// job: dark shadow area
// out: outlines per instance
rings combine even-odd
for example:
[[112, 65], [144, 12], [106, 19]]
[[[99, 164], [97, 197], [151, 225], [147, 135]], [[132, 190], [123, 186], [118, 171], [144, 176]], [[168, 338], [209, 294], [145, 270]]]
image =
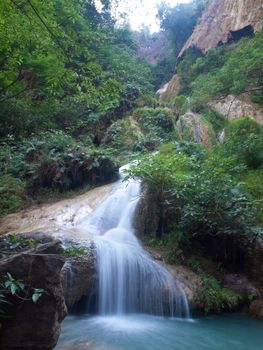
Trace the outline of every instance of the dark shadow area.
[[237, 42], [243, 38], [245, 37], [250, 38], [252, 38], [254, 35], [254, 30], [253, 26], [249, 25], [239, 30], [235, 31], [230, 31], [230, 33], [228, 43], [232, 43]]

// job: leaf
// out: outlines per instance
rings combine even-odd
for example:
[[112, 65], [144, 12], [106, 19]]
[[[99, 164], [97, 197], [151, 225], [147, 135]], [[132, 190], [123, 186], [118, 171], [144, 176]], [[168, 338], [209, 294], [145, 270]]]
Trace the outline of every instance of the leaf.
[[42, 293], [35, 293], [32, 295], [32, 299], [34, 303], [36, 303], [42, 295]]

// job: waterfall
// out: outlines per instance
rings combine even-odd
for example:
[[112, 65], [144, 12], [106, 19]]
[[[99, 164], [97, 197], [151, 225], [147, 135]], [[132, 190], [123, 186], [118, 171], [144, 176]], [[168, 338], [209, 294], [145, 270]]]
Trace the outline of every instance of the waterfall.
[[113, 193], [98, 207], [90, 218], [84, 224], [88, 230], [94, 234], [94, 242], [96, 247], [98, 278], [98, 304], [99, 314], [104, 315], [110, 314], [145, 313], [156, 315], [163, 315], [181, 317], [188, 317], [189, 313], [187, 300], [183, 291], [172, 275], [160, 264], [155, 261], [142, 247], [136, 237], [133, 226], [133, 221], [140, 194], [140, 182], [136, 180], [123, 181], [123, 167], [120, 171], [121, 179], [117, 183]]

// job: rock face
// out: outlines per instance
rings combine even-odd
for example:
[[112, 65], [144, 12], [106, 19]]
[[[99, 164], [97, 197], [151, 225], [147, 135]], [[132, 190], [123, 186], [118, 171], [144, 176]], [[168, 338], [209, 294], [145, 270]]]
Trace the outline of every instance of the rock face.
[[251, 315], [257, 318], [263, 319], [263, 299], [260, 299], [253, 301], [250, 306], [249, 311]]
[[197, 143], [202, 144], [206, 147], [211, 147], [213, 143], [213, 139], [216, 135], [213, 135], [212, 128], [202, 119], [200, 115], [191, 112], [187, 112], [187, 113], [179, 118], [176, 124], [177, 129], [179, 134], [182, 138], [182, 139]]
[[167, 37], [163, 32], [158, 32], [160, 33], [155, 33], [151, 35], [147, 34], [139, 33], [135, 33], [135, 37], [138, 41], [139, 47], [138, 53], [140, 57], [144, 58], [149, 63], [154, 65], [155, 64], [159, 61], [168, 57], [172, 54], [173, 50], [172, 51], [171, 46]]
[[248, 36], [262, 29], [263, 25], [263, 5], [262, 0], [212, 0], [206, 11], [204, 13], [199, 23], [196, 27], [193, 33], [180, 52], [179, 56], [180, 58], [189, 47], [194, 47], [205, 53], [209, 48], [213, 48], [222, 43], [226, 43], [230, 41], [234, 41], [243, 36]]
[[64, 292], [65, 302], [68, 309], [69, 309], [79, 302], [83, 296], [86, 296], [95, 290], [93, 285], [94, 279], [94, 258], [92, 254], [86, 256], [74, 258], [69, 259], [64, 266], [62, 270], [62, 283]]
[[51, 253], [57, 247], [57, 242], [53, 242], [53, 249], [50, 243], [46, 249], [42, 246], [39, 252], [23, 252], [2, 260], [0, 266], [0, 275], [3, 276], [8, 272], [17, 280], [21, 280], [29, 286], [43, 289], [48, 293], [42, 296], [36, 304], [30, 300], [22, 301], [14, 297], [10, 299], [11, 303], [8, 307], [7, 314], [11, 317], [4, 320], [1, 331], [0, 340], [0, 346], [2, 350], [29, 349], [51, 350], [55, 347], [60, 333], [60, 325], [66, 314], [66, 309], [60, 275], [65, 259], [57, 254]]
[[178, 95], [181, 89], [180, 77], [176, 74], [175, 74], [169, 83], [166, 84], [160, 89], [156, 92], [156, 96], [161, 100], [168, 100], [173, 98]]
[[228, 119], [232, 120], [234, 119], [238, 119], [242, 117], [248, 117], [254, 119], [263, 126], [263, 109], [257, 104], [251, 102], [247, 96], [243, 96], [238, 97], [238, 98], [232, 95], [229, 95], [223, 99], [219, 101], [212, 101], [209, 105], [220, 113], [224, 115]]

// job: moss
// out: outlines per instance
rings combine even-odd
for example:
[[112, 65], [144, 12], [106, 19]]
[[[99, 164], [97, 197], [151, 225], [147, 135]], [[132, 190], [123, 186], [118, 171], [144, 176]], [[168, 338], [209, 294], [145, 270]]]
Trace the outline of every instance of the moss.
[[108, 128], [102, 141], [102, 146], [111, 147], [120, 151], [128, 151], [132, 150], [133, 146], [139, 137], [142, 133], [139, 127], [135, 121], [130, 117], [126, 118], [115, 122]]
[[227, 126], [228, 122], [224, 116], [222, 114], [211, 108], [205, 108], [201, 113], [202, 116], [204, 120], [206, 120], [210, 124], [212, 128], [214, 133], [218, 134], [221, 131]]

